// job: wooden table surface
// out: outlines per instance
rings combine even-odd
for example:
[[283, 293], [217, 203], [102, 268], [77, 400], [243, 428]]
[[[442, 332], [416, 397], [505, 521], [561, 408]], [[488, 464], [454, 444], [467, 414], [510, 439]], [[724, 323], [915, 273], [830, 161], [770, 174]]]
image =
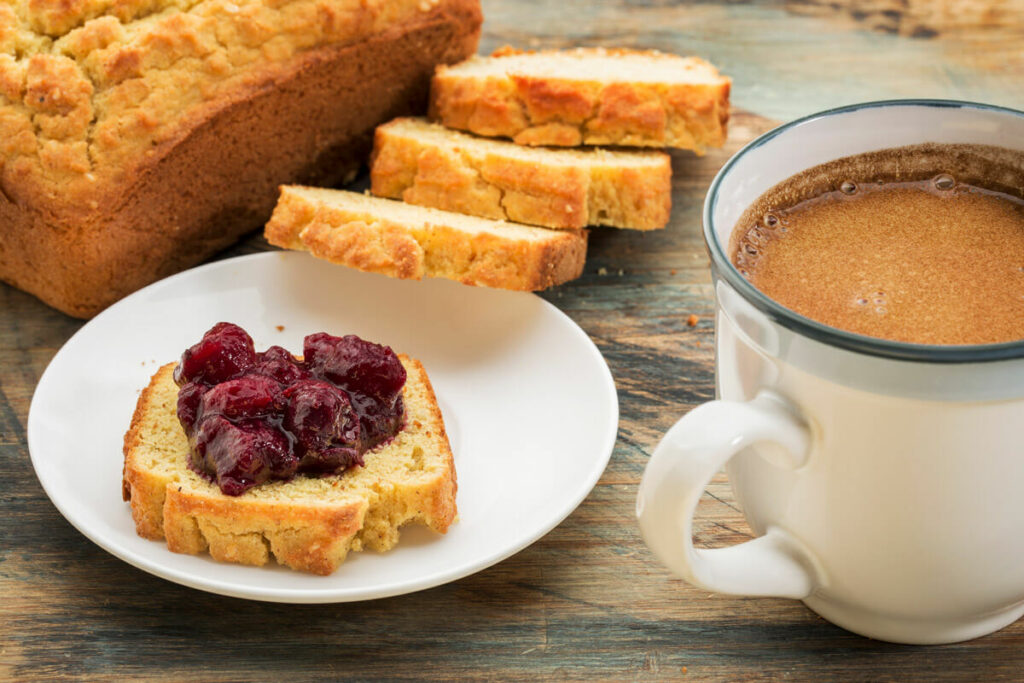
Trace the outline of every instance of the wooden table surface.
[[[620, 392], [620, 432], [610, 463], [593, 492], [565, 522], [529, 548], [487, 570], [453, 583], [411, 595], [359, 603], [295, 606], [254, 602], [201, 593], [152, 576], [109, 555], [72, 528], [47, 499], [30, 465], [24, 427], [37, 378], [60, 347], [82, 324], [0, 284], [0, 679], [291, 680], [319, 678], [802, 680], [1024, 680], [1024, 620], [986, 638], [950, 646], [912, 647], [873, 642], [828, 624], [796, 601], [713, 596], [669, 576], [642, 543], [634, 519], [634, 500], [644, 465], [661, 434], [684, 412], [713, 396], [713, 326], [708, 264], [700, 233], [700, 206], [713, 174], [738, 147], [780, 121], [854, 101], [917, 96], [972, 99], [1024, 109], [1024, 8], [1019, 0], [871, 0], [681, 4], [660, 0], [485, 1], [483, 52], [507, 43], [523, 47], [610, 45], [648, 47], [706, 56], [734, 79], [734, 112], [728, 146], [702, 158], [674, 153], [674, 213], [668, 229], [654, 234], [595, 229], [583, 278], [542, 295], [578, 322], [606, 357]], [[701, 501], [697, 531], [699, 542], [714, 548], [749, 538], [749, 531], [722, 474]], [[226, 255], [265, 250], [267, 245], [255, 236]]]

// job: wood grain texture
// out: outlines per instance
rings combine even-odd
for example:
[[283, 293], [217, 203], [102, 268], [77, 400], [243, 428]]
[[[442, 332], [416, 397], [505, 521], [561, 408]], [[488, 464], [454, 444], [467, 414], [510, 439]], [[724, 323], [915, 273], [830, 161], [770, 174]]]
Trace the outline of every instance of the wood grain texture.
[[[31, 394], [48, 361], [81, 324], [8, 287], [0, 288], [0, 680], [151, 680], [160, 681], [456, 679], [509, 681], [558, 680], [843, 680], [1020, 680], [1024, 675], [1024, 620], [982, 640], [940, 647], [910, 647], [878, 643], [832, 627], [795, 601], [712, 596], [669, 576], [642, 543], [633, 517], [637, 486], [650, 452], [664, 431], [690, 408], [713, 397], [713, 320], [708, 261], [700, 234], [700, 208], [710, 179], [733, 151], [790, 111], [779, 104], [787, 97], [802, 108], [838, 105], [847, 98], [874, 99], [874, 84], [851, 78], [844, 93], [817, 81], [772, 79], [772, 70], [794, 56], [772, 61], [771, 38], [782, 34], [797, 55], [813, 54], [825, 39], [806, 31], [810, 18], [794, 18], [774, 4], [704, 4], [681, 8], [666, 2], [552, 3], [520, 0], [486, 3], [485, 48], [536, 37], [544, 44], [630, 44], [693, 52], [730, 60], [744, 103], [763, 103], [760, 115], [736, 111], [727, 148], [699, 159], [687, 153], [674, 153], [673, 220], [664, 232], [594, 231], [584, 277], [542, 295], [578, 322], [604, 353], [619, 389], [620, 435], [610, 462], [594, 491], [566, 521], [538, 542], [504, 562], [460, 581], [416, 594], [362, 603], [290, 606], [244, 601], [201, 593], [151, 576], [109, 555], [70, 526], [50, 503], [32, 471], [24, 435]], [[728, 545], [751, 537], [725, 478], [718, 476], [700, 503], [696, 536], [706, 546]], [[836, 54], [827, 57], [859, 74], [866, 49], [861, 28], [832, 27]], [[921, 40], [878, 34], [902, 50], [927, 87], [955, 96], [959, 84], [934, 74], [916, 51]], [[979, 70], [974, 88], [1010, 104], [1024, 96], [991, 85], [1000, 81]], [[257, 236], [221, 256], [258, 252], [269, 247]]]
[[955, 35], [962, 36], [982, 30], [989, 34], [993, 31], [1020, 34], [1024, 29], [1024, 0], [790, 0], [787, 6], [794, 11], [815, 16], [846, 15], [871, 29], [919, 38], [931, 38], [941, 35]]

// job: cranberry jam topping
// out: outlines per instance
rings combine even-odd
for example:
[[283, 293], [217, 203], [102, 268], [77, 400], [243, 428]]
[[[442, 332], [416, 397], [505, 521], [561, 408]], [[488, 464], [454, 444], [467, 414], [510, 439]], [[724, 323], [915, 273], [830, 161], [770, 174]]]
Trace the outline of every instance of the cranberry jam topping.
[[407, 373], [395, 353], [388, 347], [368, 342], [352, 334], [341, 338], [320, 332], [305, 337], [302, 361], [277, 345], [257, 354], [251, 336], [235, 324], [221, 322], [209, 330], [199, 342], [185, 351], [173, 377], [180, 387], [176, 412], [190, 443], [192, 468], [214, 479], [224, 494], [236, 496], [257, 485], [273, 479], [289, 479], [298, 473], [337, 474], [363, 463], [363, 452], [395, 437], [405, 421], [402, 393]]

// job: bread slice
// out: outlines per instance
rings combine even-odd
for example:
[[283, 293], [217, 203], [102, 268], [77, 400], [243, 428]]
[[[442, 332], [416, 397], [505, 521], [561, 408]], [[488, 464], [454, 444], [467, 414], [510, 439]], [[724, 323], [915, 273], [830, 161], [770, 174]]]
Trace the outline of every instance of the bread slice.
[[416, 204], [483, 217], [557, 228], [579, 229], [592, 224], [644, 230], [663, 228], [669, 220], [671, 205], [671, 162], [667, 153], [651, 151], [611, 151], [598, 148], [580, 150], [531, 148], [504, 141], [472, 136], [417, 118], [400, 118], [377, 128], [371, 164], [372, 193]]
[[286, 185], [264, 233], [269, 243], [284, 248], [308, 251], [319, 258], [364, 271], [405, 279], [420, 279], [425, 276], [449, 278], [466, 284], [527, 291], [541, 290], [580, 276], [586, 256], [587, 232], [580, 230], [554, 230], [490, 220], [344, 191]]
[[234, 498], [223, 494], [216, 485], [189, 468], [189, 444], [176, 415], [178, 388], [172, 377], [174, 362], [161, 367], [141, 394], [124, 443], [123, 497], [129, 501], [138, 534], [151, 540], [165, 539], [171, 551], [195, 555], [208, 550], [216, 560], [262, 566], [273, 556], [280, 563], [294, 569], [324, 575], [330, 574], [343, 562], [349, 550], [388, 550], [399, 541], [399, 526], [416, 521], [444, 534], [455, 517], [457, 484], [452, 453], [430, 381], [419, 361], [398, 355], [408, 374], [403, 396], [406, 408], [406, 425], [393, 440], [364, 454], [365, 466], [353, 468], [340, 475], [317, 477], [299, 475], [291, 480], [263, 483]]
[[706, 147], [722, 147], [726, 138], [731, 81], [704, 60], [656, 52], [618, 49], [582, 48], [565, 51], [520, 52], [506, 48], [488, 58], [474, 57], [452, 66], [439, 66], [431, 83], [431, 117], [446, 126], [488, 136], [507, 137], [522, 145], [576, 146], [581, 144], [676, 147], [703, 153]]

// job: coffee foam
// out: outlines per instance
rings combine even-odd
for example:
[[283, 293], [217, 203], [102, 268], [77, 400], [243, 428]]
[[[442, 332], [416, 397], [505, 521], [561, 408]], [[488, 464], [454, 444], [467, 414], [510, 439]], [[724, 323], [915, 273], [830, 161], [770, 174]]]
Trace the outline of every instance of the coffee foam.
[[960, 183], [976, 186], [1024, 200], [1024, 152], [991, 146], [926, 143], [865, 153], [835, 160], [808, 169], [770, 188], [744, 212], [731, 234], [728, 254], [734, 255], [745, 232], [753, 227], [766, 215], [833, 191], [840, 191], [845, 182], [853, 182], [859, 186], [865, 183], [892, 183], [929, 180], [940, 174], [949, 174]]

